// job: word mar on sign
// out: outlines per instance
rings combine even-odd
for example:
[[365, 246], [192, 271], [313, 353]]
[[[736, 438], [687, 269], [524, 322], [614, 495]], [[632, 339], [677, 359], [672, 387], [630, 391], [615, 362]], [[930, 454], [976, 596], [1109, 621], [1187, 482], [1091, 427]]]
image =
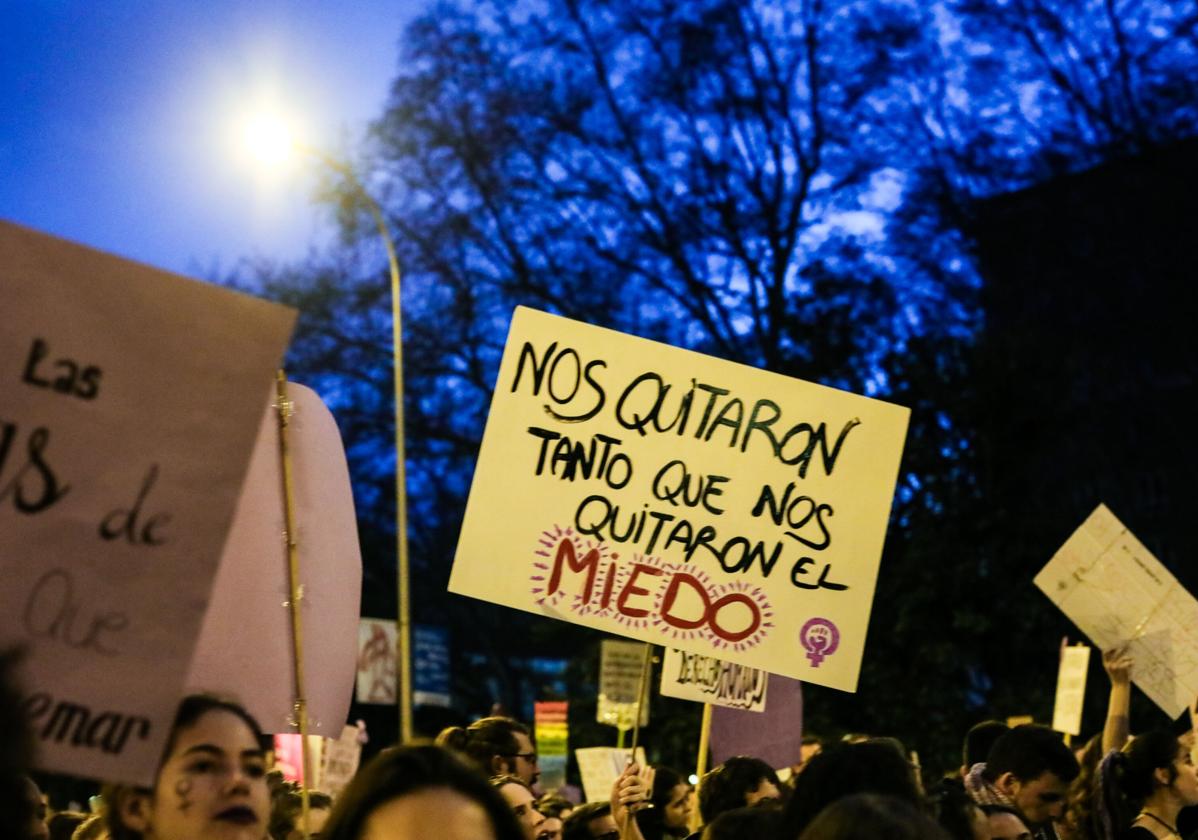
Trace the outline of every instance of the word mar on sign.
[[765, 711], [768, 674], [762, 670], [667, 647], [663, 660], [660, 690], [662, 695], [735, 709], [759, 712]]
[[[230, 694], [242, 702], [268, 734], [298, 731], [295, 710], [295, 659], [289, 603], [288, 545], [280, 537], [286, 530], [276, 397], [272, 397], [262, 416], [259, 434], [186, 683], [189, 690]], [[331, 413], [314, 391], [297, 383], [287, 383], [289, 441], [303, 630], [304, 687], [311, 735], [338, 737], [349, 712], [355, 677], [362, 569], [350, 478], [338, 427]]]
[[877, 573], [909, 416], [909, 409], [520, 307], [514, 313], [484, 434], [449, 585], [451, 591], [621, 635], [850, 691], [856, 687]]
[[151, 781], [178, 705], [266, 403], [293, 325], [293, 310], [146, 267], [7, 223], [0, 223], [0, 581], [0, 646], [23, 645], [28, 653], [21, 679], [24, 708], [33, 726], [41, 769], [85, 777], [144, 784]]

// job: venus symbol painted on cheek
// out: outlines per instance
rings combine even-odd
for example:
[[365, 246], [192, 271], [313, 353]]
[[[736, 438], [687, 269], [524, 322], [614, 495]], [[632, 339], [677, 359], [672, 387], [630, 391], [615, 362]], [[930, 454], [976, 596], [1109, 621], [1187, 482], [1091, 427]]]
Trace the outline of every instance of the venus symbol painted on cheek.
[[192, 789], [192, 783], [190, 779], [181, 779], [175, 784], [174, 791], [179, 799], [178, 806], [180, 811], [186, 812], [190, 807], [192, 803], [188, 796]]

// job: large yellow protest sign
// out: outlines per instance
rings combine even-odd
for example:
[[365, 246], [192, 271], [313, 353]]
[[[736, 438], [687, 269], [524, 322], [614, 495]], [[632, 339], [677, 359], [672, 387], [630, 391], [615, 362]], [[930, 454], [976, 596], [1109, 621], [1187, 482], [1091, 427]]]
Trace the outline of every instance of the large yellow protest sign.
[[513, 317], [472, 486], [449, 587], [453, 592], [841, 689], [855, 691], [876, 577], [909, 414], [905, 408], [520, 307]]

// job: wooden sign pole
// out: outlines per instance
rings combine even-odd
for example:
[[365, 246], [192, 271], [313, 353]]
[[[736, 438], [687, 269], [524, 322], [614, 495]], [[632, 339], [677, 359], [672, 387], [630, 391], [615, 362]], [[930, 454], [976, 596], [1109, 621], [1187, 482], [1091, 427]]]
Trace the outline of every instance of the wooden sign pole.
[[648, 678], [651, 664], [653, 645], [646, 643], [638, 685], [638, 692], [634, 720], [633, 732], [631, 746], [631, 756], [634, 761], [639, 740], [640, 721], [642, 717], [643, 705], [646, 699]]
[[309, 785], [312, 778], [312, 764], [308, 739], [308, 721], [304, 679], [301, 604], [303, 593], [299, 577], [299, 561], [295, 522], [295, 500], [291, 460], [288, 442], [288, 428], [293, 407], [287, 397], [285, 372], [278, 370], [276, 381], [276, 403], [279, 433], [279, 444], [285, 519], [285, 532], [289, 578], [289, 594], [288, 605], [291, 617], [295, 682], [294, 687], [296, 721], [300, 732], [303, 775], [301, 786], [301, 823], [305, 837], [309, 834]]
[[[711, 703], [704, 703], [703, 708], [700, 737], [695, 775], [700, 785], [707, 770], [707, 760], [709, 749], [712, 714], [712, 707]], [[700, 828], [702, 820], [697, 808], [692, 811], [690, 828], [692, 832], [696, 831]]]

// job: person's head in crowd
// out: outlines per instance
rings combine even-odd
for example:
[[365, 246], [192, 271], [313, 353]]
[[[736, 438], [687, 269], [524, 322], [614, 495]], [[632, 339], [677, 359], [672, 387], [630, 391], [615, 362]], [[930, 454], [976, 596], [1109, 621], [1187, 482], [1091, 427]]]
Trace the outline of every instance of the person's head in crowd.
[[889, 736], [879, 736], [869, 739], [866, 743], [874, 743], [887, 744], [906, 761], [917, 788], [922, 796], [924, 788], [922, 777], [922, 770], [919, 763], [917, 754], [907, 748], [905, 744], [897, 738]]
[[1102, 733], [1098, 733], [1089, 739], [1083, 746], [1073, 750], [1075, 758], [1079, 761], [1079, 773], [1070, 784], [1066, 794], [1066, 803], [1062, 820], [1063, 827], [1071, 837], [1084, 839], [1093, 837], [1096, 814], [1095, 807], [1095, 791], [1097, 786], [1098, 766], [1102, 758]]
[[670, 767], [660, 766], [656, 769], [650, 800], [652, 807], [636, 812], [636, 819], [646, 840], [671, 837], [686, 837], [690, 833], [689, 824], [694, 805], [693, 788], [683, 775]]
[[15, 650], [0, 650], [0, 837], [26, 838], [35, 827], [36, 803], [29, 798], [27, 774], [32, 762], [34, 739], [21, 703], [21, 694], [17, 686], [15, 673], [20, 654]]
[[545, 817], [553, 816], [564, 820], [575, 807], [577, 807], [575, 803], [558, 793], [549, 793], [540, 797], [537, 802], [537, 808]]
[[545, 818], [537, 809], [534, 795], [530, 787], [520, 778], [510, 775], [502, 775], [490, 778], [490, 783], [500, 794], [508, 805], [520, 826], [526, 840], [538, 840]]
[[1088, 765], [1095, 769], [1103, 757], [1102, 750], [1103, 733], [1099, 732], [1091, 736], [1088, 740], [1073, 748], [1074, 755], [1083, 771]]
[[89, 813], [68, 810], [55, 813], [46, 821], [49, 840], [71, 840], [77, 828], [89, 818]]
[[761, 838], [770, 838], [776, 836], [782, 824], [782, 813], [779, 803], [765, 801], [753, 806], [732, 809], [722, 813], [702, 830], [701, 840], [745, 840]]
[[1101, 799], [1100, 818], [1107, 829], [1114, 835], [1134, 824], [1156, 833], [1163, 828], [1168, 834], [1177, 835], [1177, 816], [1182, 808], [1198, 804], [1198, 779], [1188, 746], [1173, 733], [1166, 730], [1153, 730], [1133, 738], [1121, 752], [1108, 754], [1099, 770]]
[[329, 794], [314, 790], [309, 790], [309, 809], [307, 830], [305, 834], [302, 817], [302, 794], [299, 790], [280, 787], [272, 797], [269, 821], [269, 834], [272, 840], [305, 840], [319, 836], [329, 816], [332, 806], [332, 799]]
[[360, 770], [337, 798], [320, 840], [418, 840], [435, 837], [439, 840], [523, 840], [524, 834], [503, 797], [476, 771], [445, 750], [434, 746], [403, 746], [384, 750]]
[[994, 720], [986, 720], [972, 726], [966, 734], [962, 749], [962, 766], [960, 770], [961, 776], [965, 776], [971, 768], [980, 763], [984, 763], [995, 741], [1011, 729], [1005, 722]]
[[1063, 742], [1059, 734], [1044, 726], [1025, 724], [1013, 728], [996, 740], [987, 756], [982, 776], [1003, 798], [1021, 812], [1026, 822], [1034, 827], [1062, 817], [1068, 785], [1080, 773], [1074, 754]]
[[[884, 795], [861, 793], [850, 795], [837, 800], [820, 812], [799, 836], [799, 840], [949, 840], [948, 836], [938, 824], [907, 800]], [[783, 834], [779, 836], [790, 837], [794, 835]]]
[[990, 840], [990, 833], [986, 815], [980, 808], [966, 793], [963, 786], [958, 778], [953, 777], [941, 781], [930, 793], [928, 802], [932, 807], [934, 817], [943, 830], [954, 840]]
[[600, 801], [586, 803], [574, 809], [566, 819], [563, 828], [563, 840], [619, 840], [620, 832], [612, 813], [610, 802]]
[[437, 736], [436, 744], [458, 753], [479, 768], [485, 776], [510, 775], [518, 777], [531, 787], [535, 785], [539, 776], [536, 751], [527, 726], [511, 718], [498, 716], [481, 718], [467, 727], [448, 727]]
[[981, 807], [987, 819], [990, 840], [1032, 840], [1032, 832], [1020, 813], [1012, 807], [1000, 805], [985, 805]]
[[815, 734], [803, 734], [801, 742], [799, 760], [796, 764], [792, 765], [792, 779], [804, 770], [808, 762], [823, 749], [823, 741], [821, 737]]
[[786, 808], [784, 819], [785, 837], [796, 837], [832, 802], [852, 794], [867, 793], [891, 796], [908, 802], [917, 807], [922, 803], [922, 793], [912, 767], [893, 740], [874, 739], [866, 742], [833, 744], [813, 758], [796, 784], [795, 791]]
[[755, 805], [762, 801], [780, 801], [782, 786], [774, 769], [762, 760], [747, 756], [734, 756], [704, 775], [699, 786], [698, 805], [702, 820], [706, 824], [711, 822], [720, 814], [731, 809]]
[[255, 720], [237, 703], [206, 695], [191, 695], [180, 704], [152, 790], [110, 785], [103, 796], [108, 805], [109, 834], [113, 840], [261, 840], [266, 837], [270, 806], [261, 730]]
[[536, 808], [546, 818], [541, 828], [541, 834], [548, 840], [562, 840], [562, 834], [564, 821], [576, 806], [570, 800], [555, 794], [546, 794], [537, 801]]
[[[23, 787], [24, 809], [29, 813], [29, 817], [26, 828], [26, 834], [32, 840], [47, 840], [50, 836], [49, 827], [47, 823], [47, 814], [48, 810], [46, 800], [36, 782], [30, 776], [24, 776], [22, 783]], [[16, 835], [21, 837], [25, 835]]]

